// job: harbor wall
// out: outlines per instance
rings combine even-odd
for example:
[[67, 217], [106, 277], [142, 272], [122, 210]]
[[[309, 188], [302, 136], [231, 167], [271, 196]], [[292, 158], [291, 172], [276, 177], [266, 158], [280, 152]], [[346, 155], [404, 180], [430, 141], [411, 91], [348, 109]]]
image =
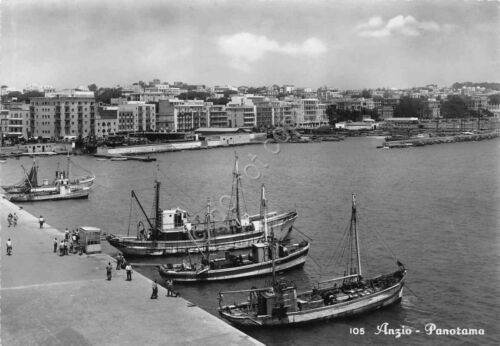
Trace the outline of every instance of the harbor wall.
[[[43, 228], [39, 227], [38, 218], [0, 196], [0, 217], [1, 243], [12, 238], [13, 252], [11, 256], [6, 255], [4, 249], [0, 253], [1, 287], [0, 314], [2, 323], [1, 327], [0, 344], [7, 345], [168, 345], [262, 345], [261, 343], [186, 300], [180, 297], [166, 297], [166, 289], [160, 286], [157, 299], [150, 299], [153, 282], [134, 270], [131, 281], [127, 281], [125, 270], [115, 270], [115, 259], [104, 253], [60, 256], [57, 252], [53, 252], [53, 243], [55, 236], [60, 241], [63, 236], [62, 232], [46, 223]], [[19, 217], [17, 227], [7, 227], [7, 214], [16, 212]], [[112, 264], [112, 280], [106, 280], [106, 265]]]
[[210, 148], [225, 146], [242, 145], [256, 143], [261, 143], [265, 141], [267, 137], [265, 133], [252, 133], [250, 134], [230, 134], [210, 137], [202, 141], [179, 142], [158, 144], [153, 144], [133, 146], [127, 146], [110, 148], [106, 147], [97, 147], [97, 155], [126, 155], [143, 154], [195, 149]]

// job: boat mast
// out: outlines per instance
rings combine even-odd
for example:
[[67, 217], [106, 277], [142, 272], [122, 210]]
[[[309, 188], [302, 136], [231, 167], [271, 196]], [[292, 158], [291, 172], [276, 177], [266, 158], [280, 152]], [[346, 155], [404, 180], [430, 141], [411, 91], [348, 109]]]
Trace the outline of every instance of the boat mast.
[[161, 224], [160, 209], [159, 204], [160, 192], [159, 194], [160, 188], [160, 181], [156, 179], [155, 184], [155, 226], [153, 229], [153, 240], [156, 240], [158, 237], [158, 233], [161, 228]]
[[65, 178], [69, 180], [70, 166], [70, 161], [69, 152], [68, 150], [67, 157], [67, 167], [66, 176]]
[[356, 217], [356, 198], [355, 194], [352, 194], [352, 205], [351, 226], [351, 231], [353, 231], [355, 240], [356, 247], [357, 265], [357, 271], [358, 277], [361, 277], [362, 275], [361, 265], [360, 254], [359, 242], [357, 230]]
[[[261, 213], [263, 213], [264, 233], [266, 241], [269, 241], [268, 237], [269, 231], [268, 232], [267, 211], [267, 203], [265, 195], [265, 187], [263, 183], [262, 185], [261, 200]], [[273, 287], [276, 281], [275, 260], [276, 255], [275, 254], [275, 242], [273, 229], [271, 229], [270, 241], [269, 245], [271, 249], [272, 269], [272, 277]]]
[[238, 157], [235, 153], [235, 168], [233, 174], [236, 184], [236, 216], [238, 221], [241, 225], [240, 212], [239, 193], [240, 175], [238, 167]]
[[211, 233], [210, 235], [211, 229], [211, 217], [210, 202], [210, 198], [208, 198], [207, 201], [207, 213], [205, 223], [206, 221], [207, 229], [206, 228], [207, 236], [207, 251], [206, 260], [209, 261], [210, 251]]

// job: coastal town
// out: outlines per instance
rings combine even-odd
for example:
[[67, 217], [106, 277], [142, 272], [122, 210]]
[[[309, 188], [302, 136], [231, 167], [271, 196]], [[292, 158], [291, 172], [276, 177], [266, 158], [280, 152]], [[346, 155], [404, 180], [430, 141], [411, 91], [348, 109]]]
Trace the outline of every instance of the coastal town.
[[[96, 153], [98, 147], [109, 147], [193, 141], [208, 139], [200, 147], [243, 144], [261, 140], [270, 134], [284, 134], [287, 141], [308, 141], [312, 139], [322, 140], [327, 135], [341, 134], [345, 136], [373, 134], [386, 135], [392, 140], [404, 140], [419, 135], [418, 139], [435, 135], [471, 135], [481, 133], [496, 133], [500, 128], [500, 85], [496, 83], [456, 83], [447, 87], [439, 87], [433, 84], [409, 89], [382, 88], [378, 89], [342, 90], [326, 87], [315, 89], [288, 85], [263, 87], [190, 85], [182, 82], [170, 83], [155, 79], [147, 83], [141, 81], [124, 86], [98, 87], [94, 84], [70, 89], [57, 89], [52, 86], [31, 84], [20, 90], [4, 85], [1, 90], [2, 108], [0, 112], [1, 147], [25, 145], [26, 151], [51, 151], [49, 146], [30, 146], [25, 144], [64, 142], [76, 142], [76, 146], [84, 152]], [[175, 146], [150, 150], [127, 150], [128, 154], [175, 150]], [[198, 144], [177, 147], [181, 149], [197, 148]], [[218, 142], [208, 142], [215, 137]]]
[[24, 0], [0, 2], [0, 243], [0, 345], [122, 345], [250, 345], [284, 346], [333, 345], [497, 345], [500, 287], [499, 264], [498, 223], [500, 212], [500, 112], [499, 5], [493, 1], [317, 0], [313, 1], [177, 0], [38, 1]]

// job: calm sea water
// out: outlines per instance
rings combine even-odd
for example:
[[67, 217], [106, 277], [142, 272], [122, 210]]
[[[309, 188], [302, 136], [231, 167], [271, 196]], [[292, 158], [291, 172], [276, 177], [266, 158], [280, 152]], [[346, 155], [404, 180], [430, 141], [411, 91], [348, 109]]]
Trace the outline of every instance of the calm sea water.
[[[158, 175], [162, 182], [162, 207], [181, 207], [194, 214], [203, 212], [209, 197], [213, 206], [224, 212], [220, 197], [230, 194], [235, 150], [240, 158], [240, 169], [243, 174], [244, 198], [248, 213], [259, 213], [260, 184], [265, 184], [270, 210], [295, 208], [298, 212], [296, 239], [302, 239], [302, 233], [312, 241], [310, 257], [305, 266], [286, 275], [301, 288], [308, 289], [318, 280], [327, 279], [338, 272], [331, 260], [342, 233], [349, 224], [351, 193], [357, 194], [363, 268], [366, 277], [396, 269], [394, 255], [408, 267], [407, 287], [402, 303], [359, 317], [290, 328], [247, 330], [248, 334], [269, 345], [386, 344], [430, 345], [498, 344], [500, 333], [497, 319], [500, 314], [500, 254], [499, 225], [500, 211], [500, 140], [447, 144], [400, 150], [379, 150], [374, 148], [382, 141], [376, 138], [352, 138], [344, 141], [305, 144], [257, 145], [232, 148], [157, 154], [157, 163], [98, 161], [92, 157], [81, 156], [72, 158], [81, 168], [75, 168], [75, 173], [83, 173], [83, 167], [97, 175], [97, 181], [89, 200], [24, 204], [24, 208], [36, 215], [43, 215], [49, 224], [62, 229], [85, 224], [99, 227], [109, 233], [135, 234], [135, 225], [129, 226], [129, 220], [135, 220], [137, 208], [131, 206], [130, 190], [134, 189], [147, 210], [151, 210], [154, 179]], [[175, 285], [183, 297], [216, 315], [218, 291], [263, 285], [268, 279], [263, 278], [199, 285]], [[0, 184], [13, 183], [21, 179], [21, 164], [28, 169], [33, 162], [29, 157], [0, 164]], [[445, 329], [468, 328], [484, 329], [485, 336], [427, 336], [423, 329], [428, 322]], [[51, 177], [57, 164], [65, 165], [65, 157], [39, 158], [40, 177]], [[137, 269], [152, 278], [157, 276], [154, 265], [165, 262], [180, 262], [180, 258], [137, 261]], [[393, 328], [408, 328], [412, 334], [402, 336], [376, 335], [377, 327], [386, 322]], [[364, 328], [364, 335], [355, 335], [353, 328]], [[166, 313], [165, 318], [177, 318]]]

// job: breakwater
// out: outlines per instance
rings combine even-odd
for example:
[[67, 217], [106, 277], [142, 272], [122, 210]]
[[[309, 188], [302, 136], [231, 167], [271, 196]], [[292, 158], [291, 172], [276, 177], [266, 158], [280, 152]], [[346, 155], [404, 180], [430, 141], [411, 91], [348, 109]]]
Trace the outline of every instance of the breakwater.
[[386, 141], [378, 148], [404, 148], [422, 146], [438, 144], [449, 143], [486, 140], [500, 137], [500, 132], [489, 132], [491, 133], [476, 134], [466, 135], [444, 136], [424, 138], [414, 138], [402, 140], [392, 141]]

